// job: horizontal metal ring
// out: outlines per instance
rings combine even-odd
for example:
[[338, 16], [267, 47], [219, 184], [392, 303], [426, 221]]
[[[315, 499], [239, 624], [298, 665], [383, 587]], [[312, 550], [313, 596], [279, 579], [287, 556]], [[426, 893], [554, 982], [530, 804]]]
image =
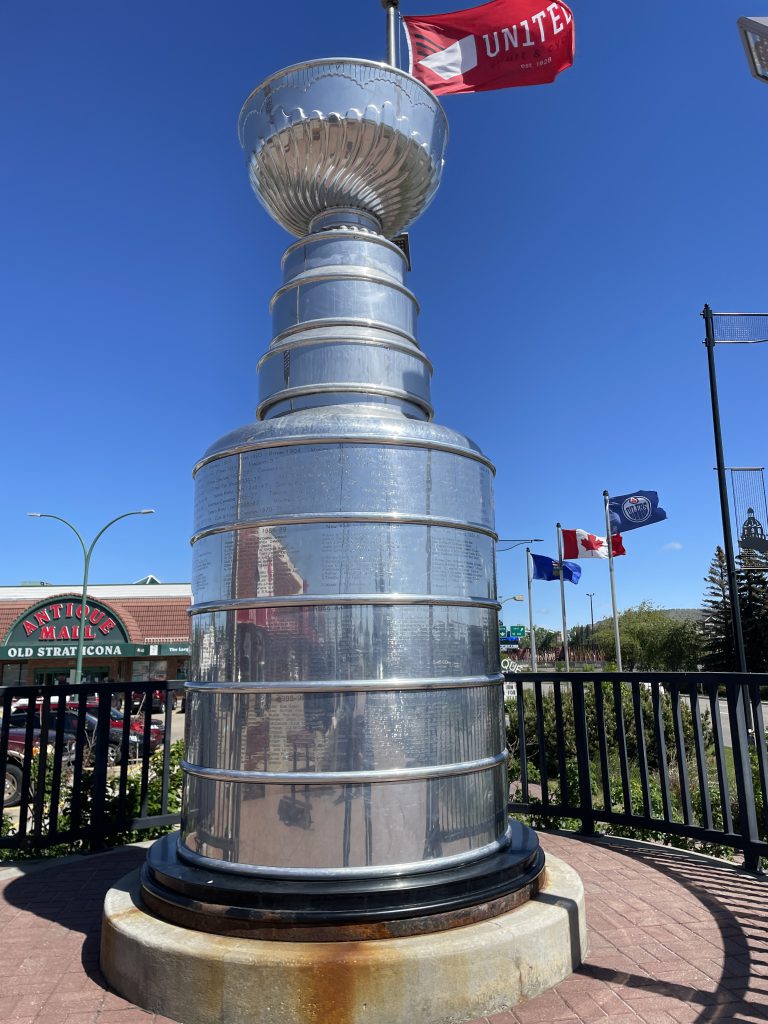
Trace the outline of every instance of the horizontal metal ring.
[[511, 826], [509, 824], [504, 833], [496, 840], [465, 853], [433, 858], [423, 861], [360, 867], [307, 868], [277, 867], [270, 865], [255, 865], [223, 861], [197, 853], [185, 846], [180, 834], [177, 841], [177, 848], [180, 859], [209, 871], [214, 867], [216, 871], [276, 878], [296, 878], [317, 879], [369, 877], [418, 874], [454, 867], [479, 861], [508, 846], [512, 838]]
[[269, 313], [273, 313], [275, 304], [285, 295], [303, 285], [311, 285], [324, 282], [345, 281], [357, 281], [375, 284], [399, 292], [412, 302], [418, 315], [420, 311], [420, 305], [414, 293], [400, 282], [379, 272], [362, 267], [349, 268], [343, 265], [334, 267], [332, 273], [326, 268], [310, 270], [298, 275], [282, 286], [274, 293], [269, 303]]
[[433, 365], [427, 356], [419, 349], [405, 342], [401, 343], [381, 338], [343, 337], [332, 335], [327, 337], [302, 338], [292, 341], [285, 341], [276, 346], [274, 342], [257, 363], [257, 373], [261, 370], [262, 366], [271, 358], [284, 356], [286, 352], [292, 352], [298, 349], [318, 345], [356, 345], [370, 347], [383, 348], [409, 356], [424, 364], [431, 375], [433, 371]]
[[423, 410], [431, 420], [434, 412], [433, 407], [424, 399], [412, 392], [408, 392], [402, 389], [373, 385], [369, 382], [346, 382], [341, 383], [313, 384], [299, 387], [287, 388], [274, 392], [260, 403], [256, 411], [257, 419], [261, 420], [268, 409], [281, 402], [316, 394], [353, 394], [374, 395], [402, 400]]
[[292, 525], [337, 524], [412, 525], [453, 529], [480, 534], [496, 542], [499, 535], [493, 530], [483, 526], [435, 516], [423, 516], [393, 513], [358, 513], [328, 514], [319, 513], [315, 514], [298, 514], [246, 519], [235, 522], [226, 522], [214, 524], [194, 534], [190, 541], [191, 545], [207, 536], [249, 528], [259, 528]]
[[380, 692], [419, 691], [496, 686], [504, 682], [504, 674], [456, 677], [435, 677], [343, 680], [265, 681], [251, 683], [201, 682], [186, 682], [185, 692], [232, 695], [237, 694], [301, 693], [330, 692]]
[[501, 606], [497, 600], [474, 598], [459, 598], [448, 595], [413, 595], [396, 593], [388, 594], [374, 594], [314, 595], [302, 594], [298, 595], [246, 598], [227, 601], [212, 601], [193, 605], [186, 612], [190, 615], [206, 614], [211, 612], [254, 608], [305, 607], [327, 606], [331, 607], [357, 605], [474, 607], [498, 611]]
[[284, 270], [287, 259], [296, 250], [319, 241], [325, 241], [331, 238], [347, 239], [379, 245], [397, 254], [405, 264], [407, 259], [401, 248], [382, 235], [374, 232], [361, 230], [358, 226], [350, 227], [341, 228], [337, 227], [325, 229], [305, 236], [293, 243], [285, 250], [281, 259], [281, 269]]
[[349, 327], [357, 327], [390, 333], [401, 337], [414, 346], [420, 351], [420, 347], [414, 335], [394, 325], [383, 322], [362, 317], [357, 318], [351, 317], [339, 318], [329, 317], [319, 319], [303, 321], [285, 329], [274, 336], [270, 344], [270, 348], [275, 347], [288, 337], [306, 330], [314, 330], [324, 328]]
[[277, 772], [214, 768], [197, 765], [182, 758], [181, 767], [184, 772], [207, 780], [232, 782], [237, 784], [264, 783], [284, 785], [355, 785], [417, 781], [471, 774], [492, 769], [506, 762], [508, 754], [506, 750], [498, 754], [474, 761], [417, 768], [378, 770], [324, 772]]
[[193, 479], [201, 468], [219, 459], [254, 451], [282, 447], [342, 444], [396, 447], [445, 452], [476, 461], [484, 465], [495, 475], [495, 467], [488, 458], [478, 451], [444, 443], [422, 440], [382, 436], [349, 435], [339, 434], [337, 435], [290, 435], [258, 442], [234, 446], [203, 458], [194, 466], [192, 473]]

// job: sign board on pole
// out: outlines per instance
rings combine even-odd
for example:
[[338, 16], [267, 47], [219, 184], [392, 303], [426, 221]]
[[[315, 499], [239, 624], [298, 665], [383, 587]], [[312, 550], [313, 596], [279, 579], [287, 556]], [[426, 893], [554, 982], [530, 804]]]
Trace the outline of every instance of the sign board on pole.
[[514, 637], [523, 638], [527, 635], [527, 631], [525, 627], [521, 625], [516, 625], [508, 628], [508, 635]]

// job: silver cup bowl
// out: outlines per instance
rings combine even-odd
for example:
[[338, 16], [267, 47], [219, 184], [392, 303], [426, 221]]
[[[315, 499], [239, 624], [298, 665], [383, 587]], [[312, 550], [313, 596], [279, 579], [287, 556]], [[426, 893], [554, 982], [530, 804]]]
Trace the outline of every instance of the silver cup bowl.
[[247, 99], [239, 115], [238, 127], [241, 144], [248, 155], [250, 180], [255, 193], [272, 217], [290, 232], [299, 237], [308, 234], [314, 217], [333, 208], [358, 208], [376, 217], [386, 238], [399, 234], [427, 208], [439, 185], [448, 135], [447, 117], [434, 95], [408, 74], [387, 64], [346, 58], [315, 60], [284, 69], [267, 79]]

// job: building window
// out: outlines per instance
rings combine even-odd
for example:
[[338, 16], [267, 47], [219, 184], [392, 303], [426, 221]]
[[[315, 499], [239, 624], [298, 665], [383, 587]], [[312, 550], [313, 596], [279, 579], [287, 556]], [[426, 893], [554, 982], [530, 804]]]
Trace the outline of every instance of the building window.
[[27, 663], [11, 662], [3, 665], [0, 679], [2, 686], [23, 685], [27, 684]]
[[131, 670], [131, 682], [162, 681], [167, 680], [167, 661], [164, 659], [156, 660], [133, 660]]

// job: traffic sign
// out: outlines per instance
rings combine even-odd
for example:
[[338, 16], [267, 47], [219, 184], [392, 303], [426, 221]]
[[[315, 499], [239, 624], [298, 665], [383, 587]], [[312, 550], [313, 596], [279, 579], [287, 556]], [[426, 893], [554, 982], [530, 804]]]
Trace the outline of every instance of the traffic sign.
[[516, 626], [512, 626], [508, 628], [507, 634], [513, 637], [522, 638], [526, 637], [527, 633], [526, 628], [520, 624]]
[[506, 628], [503, 622], [499, 620], [498, 629], [498, 633], [500, 638], [504, 638], [507, 634]]

